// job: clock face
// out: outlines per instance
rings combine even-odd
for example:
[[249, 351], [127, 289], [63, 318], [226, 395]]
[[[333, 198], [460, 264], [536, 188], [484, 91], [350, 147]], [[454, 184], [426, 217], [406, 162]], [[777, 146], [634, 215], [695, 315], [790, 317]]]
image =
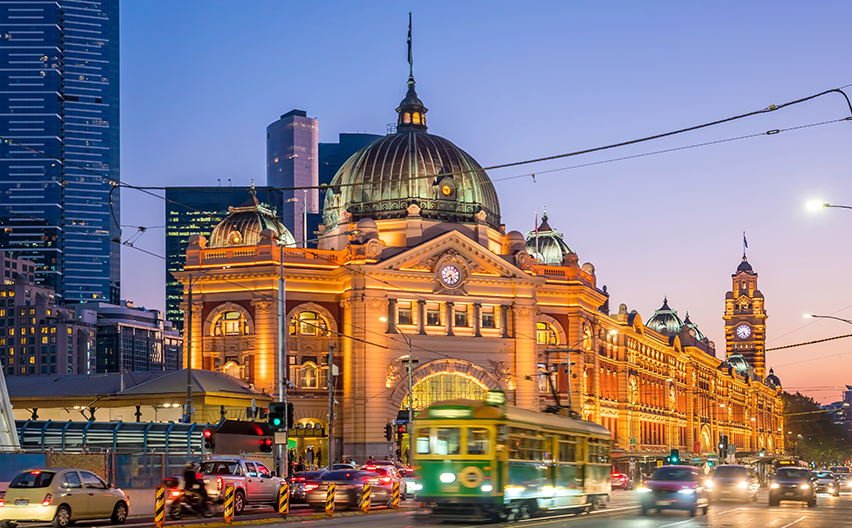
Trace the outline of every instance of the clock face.
[[459, 283], [461, 278], [461, 274], [459, 270], [456, 266], [452, 265], [446, 265], [441, 269], [440, 276], [442, 282], [448, 286], [454, 286]]
[[736, 334], [740, 339], [744, 339], [748, 338], [751, 334], [751, 329], [748, 325], [742, 324], [736, 328]]

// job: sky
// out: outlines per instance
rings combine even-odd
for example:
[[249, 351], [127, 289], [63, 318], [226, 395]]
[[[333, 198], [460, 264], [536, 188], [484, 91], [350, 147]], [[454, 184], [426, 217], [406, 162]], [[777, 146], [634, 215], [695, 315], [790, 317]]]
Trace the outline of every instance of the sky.
[[[414, 70], [419, 95], [429, 109], [429, 132], [448, 138], [486, 166], [573, 152], [672, 131], [751, 112], [852, 84], [849, 55], [852, 2], [675, 2], [500, 2], [389, 1], [383, 2], [150, 0], [121, 2], [121, 173], [124, 182], [144, 186], [215, 185], [230, 178], [233, 185], [265, 184], [265, 128], [294, 107], [320, 120], [320, 142], [335, 142], [342, 131], [384, 134], [406, 89], [408, 12], [414, 15]], [[529, 231], [545, 206], [551, 223], [582, 261], [594, 263], [599, 286], [607, 285], [614, 312], [622, 302], [648, 320], [667, 297], [671, 307], [697, 324], [724, 356], [724, 298], [742, 256], [743, 231], [747, 233], [748, 255], [767, 303], [767, 347], [774, 347], [852, 333], [849, 323], [826, 319], [803, 319], [805, 313], [852, 319], [849, 270], [852, 209], [806, 210], [809, 200], [852, 206], [852, 121], [833, 122], [851, 116], [845, 97], [835, 92], [807, 102], [741, 120], [623, 148], [489, 172], [499, 194], [506, 230]], [[767, 362], [789, 391], [801, 391], [823, 403], [839, 400], [846, 383], [852, 384], [852, 338], [767, 353]], [[151, 309], [164, 309], [165, 264], [162, 260], [125, 246], [122, 252], [122, 296]], [[148, 228], [135, 245], [164, 256], [164, 201], [125, 188], [121, 208], [125, 240], [141, 225]]]

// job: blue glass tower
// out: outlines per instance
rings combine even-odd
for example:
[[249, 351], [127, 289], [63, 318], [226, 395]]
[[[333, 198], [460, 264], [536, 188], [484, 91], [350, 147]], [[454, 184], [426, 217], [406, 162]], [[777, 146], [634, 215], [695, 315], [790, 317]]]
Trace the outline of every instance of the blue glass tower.
[[[12, 141], [0, 144], [0, 249], [36, 262], [36, 280], [53, 288], [67, 302], [99, 300], [118, 302], [120, 282], [120, 244], [110, 241], [120, 238], [119, 190], [114, 184], [119, 178], [119, 1], [86, 2], [74, 0], [43, 1], [27, 0], [0, 2], [0, 135]], [[27, 147], [47, 153], [50, 157], [32, 152]]]

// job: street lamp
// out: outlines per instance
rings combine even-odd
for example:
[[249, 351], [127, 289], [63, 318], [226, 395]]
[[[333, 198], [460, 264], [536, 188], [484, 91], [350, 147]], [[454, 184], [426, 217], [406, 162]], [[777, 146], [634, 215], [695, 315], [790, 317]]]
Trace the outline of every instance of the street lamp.
[[822, 315], [806, 314], [802, 317], [807, 318], [821, 318], [838, 320], [849, 324], [852, 324], [852, 320], [840, 318], [838, 317], [827, 315]]
[[413, 415], [413, 365], [414, 361], [412, 355], [412, 346], [411, 337], [399, 328], [395, 322], [389, 321], [387, 317], [381, 317], [380, 321], [390, 324], [402, 335], [408, 346], [408, 352], [407, 363], [409, 392], [408, 395], [408, 423], [406, 428], [409, 436], [409, 453], [411, 448], [411, 443]]
[[812, 201], [807, 203], [807, 209], [814, 211], [819, 210], [825, 208], [837, 208], [852, 209], [852, 206], [838, 205], [831, 204], [818, 201]]

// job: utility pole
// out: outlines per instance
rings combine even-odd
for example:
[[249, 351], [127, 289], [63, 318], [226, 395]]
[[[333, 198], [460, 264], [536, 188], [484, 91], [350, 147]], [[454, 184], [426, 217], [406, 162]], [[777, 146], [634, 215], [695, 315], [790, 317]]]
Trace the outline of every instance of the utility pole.
[[[287, 367], [287, 361], [286, 338], [288, 334], [286, 330], [286, 324], [285, 285], [283, 259], [283, 243], [279, 239], [279, 270], [278, 293], [278, 339], [279, 343], [278, 350], [278, 401], [284, 403], [283, 407], [287, 410], [287, 388], [285, 378], [285, 371]], [[288, 448], [289, 444], [289, 425], [287, 416], [285, 416], [285, 443], [277, 446], [277, 455], [278, 475], [284, 478], [289, 474]]]
[[332, 337], [333, 336], [329, 335], [328, 360], [328, 373], [327, 377], [328, 381], [328, 442], [328, 467], [330, 471], [333, 467], [334, 453], [333, 423], [334, 421], [334, 374], [333, 353], [334, 347]]
[[[193, 307], [192, 288], [193, 284], [192, 275], [190, 272], [188, 283], [188, 318], [186, 324], [185, 343], [186, 341], [187, 384], [186, 401], [183, 419], [183, 423], [191, 423], [192, 417], [192, 367], [191, 363], [192, 355], [192, 333]], [[119, 334], [119, 340], [122, 338]]]

